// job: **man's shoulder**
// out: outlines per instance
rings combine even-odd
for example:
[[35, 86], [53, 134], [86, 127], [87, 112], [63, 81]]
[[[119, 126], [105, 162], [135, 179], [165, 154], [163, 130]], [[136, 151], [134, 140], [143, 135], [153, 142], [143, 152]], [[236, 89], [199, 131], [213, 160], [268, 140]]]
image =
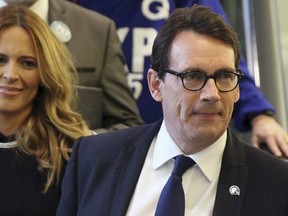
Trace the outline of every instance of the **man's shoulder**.
[[106, 148], [107, 149], [123, 148], [123, 146], [133, 146], [138, 147], [142, 145], [150, 144], [155, 136], [159, 130], [161, 125], [161, 121], [151, 124], [147, 124], [131, 127], [125, 128], [110, 132], [89, 136], [83, 137], [77, 140], [75, 145], [81, 145], [81, 148], [90, 151], [92, 148], [97, 150]]
[[235, 133], [231, 130], [229, 130], [229, 141], [234, 144], [232, 144], [228, 145], [229, 149], [228, 154], [225, 155], [230, 159], [229, 163], [233, 164], [236, 160], [239, 166], [248, 166], [250, 170], [257, 170], [261, 172], [263, 171], [261, 170], [273, 169], [273, 171], [284, 170], [286, 171], [285, 175], [286, 175], [288, 179], [288, 163], [281, 159], [276, 157], [272, 154], [260, 149], [256, 148], [251, 144], [246, 142], [241, 139], [239, 139]]
[[92, 140], [94, 139], [99, 141], [100, 140], [115, 140], [115, 138], [122, 138], [126, 140], [132, 140], [136, 139], [143, 138], [143, 136], [154, 136], [159, 130], [161, 125], [161, 121], [153, 123], [149, 124], [146, 124], [130, 127], [125, 128], [117, 130], [110, 132], [104, 133], [97, 135], [84, 138], [88, 140], [87, 141], [91, 139]]
[[157, 133], [157, 125], [142, 125], [124, 129], [120, 129], [116, 131], [104, 133], [102, 134], [83, 137], [79, 138], [74, 144], [72, 151], [72, 158], [77, 158], [79, 166], [86, 167], [92, 166], [94, 167], [104, 163], [106, 164], [108, 160], [110, 165], [117, 163], [119, 157], [126, 157], [129, 153], [129, 155], [136, 154], [138, 158], [141, 153], [144, 157], [151, 144], [153, 139]]
[[288, 179], [288, 162], [276, 157], [273, 155], [269, 153], [249, 145], [245, 145], [245, 149], [247, 158], [247, 162], [249, 166], [252, 170], [263, 170], [263, 172], [268, 173], [275, 176], [286, 176]]

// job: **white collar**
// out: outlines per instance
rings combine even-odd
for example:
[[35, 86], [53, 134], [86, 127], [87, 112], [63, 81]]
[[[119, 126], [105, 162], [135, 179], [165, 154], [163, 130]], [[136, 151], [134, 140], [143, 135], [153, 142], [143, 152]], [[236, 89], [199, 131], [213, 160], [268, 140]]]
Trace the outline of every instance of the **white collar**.
[[0, 8], [7, 5], [6, 1], [5, 3], [4, 1], [5, 0], [0, 0]]
[[[221, 137], [214, 143], [207, 148], [195, 154], [189, 155], [196, 163], [200, 168], [204, 175], [211, 181], [217, 173], [219, 167], [221, 167], [222, 158], [226, 143], [227, 137], [227, 131], [225, 131]], [[153, 169], [157, 169], [162, 166], [162, 165], [176, 156], [183, 153], [171, 137], [168, 132], [163, 121], [160, 129], [155, 141], [153, 152]]]
[[49, 0], [37, 0], [34, 4], [30, 6], [30, 9], [34, 12], [40, 17], [47, 23], [48, 23], [48, 16], [49, 4]]

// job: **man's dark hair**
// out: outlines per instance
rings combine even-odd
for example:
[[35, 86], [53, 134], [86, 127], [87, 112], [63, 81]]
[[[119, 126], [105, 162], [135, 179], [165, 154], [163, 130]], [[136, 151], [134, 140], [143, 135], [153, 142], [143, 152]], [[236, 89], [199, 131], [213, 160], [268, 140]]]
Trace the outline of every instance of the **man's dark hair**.
[[206, 35], [216, 38], [222, 41], [232, 48], [234, 52], [235, 58], [235, 68], [238, 68], [239, 61], [240, 55], [240, 43], [237, 35], [233, 29], [226, 23], [222, 17], [214, 12], [209, 8], [204, 6], [194, 5], [189, 8], [179, 8], [174, 11], [166, 21], [159, 31], [155, 39], [152, 50], [151, 65], [152, 69], [158, 71], [159, 78], [163, 79], [164, 73], [162, 70], [163, 68], [168, 67], [169, 60], [168, 56], [173, 39], [180, 33], [184, 31], [192, 31], [199, 34]]

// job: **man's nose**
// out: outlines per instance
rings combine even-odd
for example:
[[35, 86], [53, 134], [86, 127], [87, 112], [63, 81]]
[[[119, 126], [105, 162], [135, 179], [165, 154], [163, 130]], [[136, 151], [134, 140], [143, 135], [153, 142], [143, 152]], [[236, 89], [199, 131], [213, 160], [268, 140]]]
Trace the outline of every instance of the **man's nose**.
[[215, 80], [213, 78], [209, 78], [211, 79], [208, 79], [205, 85], [201, 90], [200, 97], [203, 100], [208, 100], [212, 102], [219, 100], [220, 98], [219, 90], [218, 89]]

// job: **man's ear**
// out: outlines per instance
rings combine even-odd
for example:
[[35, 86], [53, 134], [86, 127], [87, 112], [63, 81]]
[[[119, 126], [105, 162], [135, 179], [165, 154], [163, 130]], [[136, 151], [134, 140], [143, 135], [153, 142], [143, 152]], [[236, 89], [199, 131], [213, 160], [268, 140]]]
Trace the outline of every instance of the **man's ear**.
[[158, 76], [157, 71], [154, 70], [150, 68], [148, 71], [147, 75], [147, 79], [148, 85], [150, 92], [151, 96], [155, 99], [154, 100], [158, 102], [162, 102], [161, 86], [161, 81], [159, 77]]
[[235, 90], [234, 97], [234, 103], [236, 103], [240, 98], [240, 91], [239, 84]]

